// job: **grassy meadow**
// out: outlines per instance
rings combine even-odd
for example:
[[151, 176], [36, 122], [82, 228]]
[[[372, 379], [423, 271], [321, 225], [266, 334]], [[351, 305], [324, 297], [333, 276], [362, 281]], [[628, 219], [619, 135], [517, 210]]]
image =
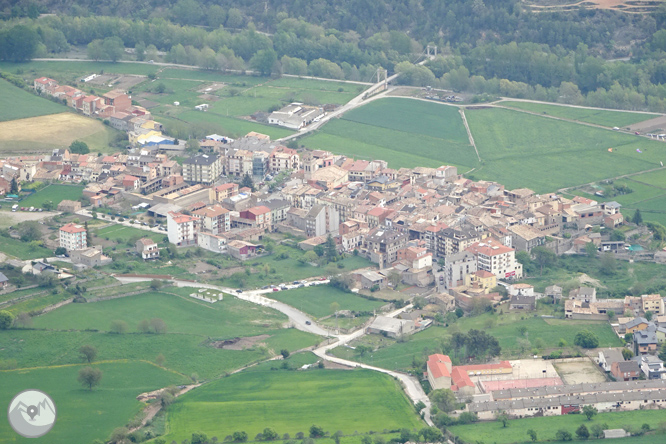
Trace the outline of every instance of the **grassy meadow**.
[[235, 431], [245, 431], [251, 439], [267, 427], [274, 429], [281, 437], [285, 432], [293, 436], [300, 431], [307, 434], [311, 425], [316, 424], [332, 434], [339, 430], [346, 434], [407, 428], [421, 428], [423, 424], [396, 381], [383, 374], [364, 370], [352, 371], [313, 370], [304, 372], [281, 372], [261, 371], [238, 374], [209, 383], [180, 397], [167, 411], [167, 441], [189, 438], [194, 431], [202, 431], [210, 437], [217, 436], [220, 441]]
[[657, 114], [643, 113], [585, 108], [581, 108], [573, 106], [543, 103], [538, 103], [506, 100], [498, 103], [498, 105], [525, 111], [561, 118], [599, 125], [611, 128], [616, 127], [624, 127], [650, 119], [658, 116]]
[[29, 207], [42, 208], [45, 201], [52, 201], [56, 207], [62, 200], [78, 200], [81, 198], [83, 191], [83, 187], [74, 185], [50, 184], [20, 201], [20, 206]]
[[[0, 402], [4, 405], [9, 405], [11, 399], [19, 392], [26, 389], [38, 389], [44, 391], [54, 400], [57, 411], [57, 420], [52, 430], [40, 441], [52, 444], [89, 443], [97, 439], [106, 441], [114, 428], [127, 424], [144, 406], [136, 399], [137, 395], [173, 384], [182, 384], [188, 381], [183, 376], [144, 362], [121, 361], [93, 365], [104, 371], [100, 386], [92, 391], [85, 390], [76, 380], [81, 364], [53, 367], [4, 371], [0, 371]], [[27, 443], [36, 441], [20, 437], [12, 430], [7, 421], [0, 421], [0, 443]]]
[[98, 229], [94, 231], [95, 236], [113, 241], [119, 243], [126, 243], [130, 241], [135, 241], [143, 237], [147, 237], [158, 243], [162, 243], [167, 235], [167, 233], [158, 233], [150, 231], [118, 224], [112, 224]]
[[274, 292], [266, 295], [268, 297], [288, 304], [296, 308], [317, 318], [321, 318], [332, 314], [331, 303], [339, 303], [339, 310], [347, 310], [357, 312], [370, 312], [377, 309], [386, 304], [386, 302], [369, 300], [352, 293], [348, 293], [328, 285], [319, 285], [317, 286], [300, 288], [287, 291]]
[[53, 251], [37, 245], [23, 242], [18, 239], [7, 237], [2, 237], [0, 240], [0, 252], [16, 257], [23, 260], [33, 260], [53, 256]]

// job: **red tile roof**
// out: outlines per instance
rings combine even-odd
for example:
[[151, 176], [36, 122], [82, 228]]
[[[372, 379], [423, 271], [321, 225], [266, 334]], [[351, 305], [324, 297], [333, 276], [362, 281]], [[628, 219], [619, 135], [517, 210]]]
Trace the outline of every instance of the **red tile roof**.
[[78, 225], [71, 223], [69, 223], [60, 228], [60, 232], [61, 231], [69, 233], [77, 233], [84, 232], [86, 231], [84, 226]]
[[446, 364], [447, 362], [450, 366], [451, 362], [449, 356], [440, 354], [429, 355], [429, 359], [427, 365], [431, 373], [435, 379], [442, 377], [451, 377], [451, 375]]

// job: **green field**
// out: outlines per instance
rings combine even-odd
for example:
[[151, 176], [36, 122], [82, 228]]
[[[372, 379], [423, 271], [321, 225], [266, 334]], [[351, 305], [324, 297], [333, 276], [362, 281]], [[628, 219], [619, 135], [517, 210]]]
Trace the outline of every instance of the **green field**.
[[17, 239], [6, 237], [0, 237], [0, 252], [13, 256], [23, 260], [30, 260], [50, 257], [53, 256], [53, 251], [37, 245], [33, 245], [29, 243], [23, 242]]
[[[367, 267], [375, 267], [370, 261], [360, 256], [347, 256], [342, 260], [335, 263], [330, 263], [324, 267], [317, 267], [306, 264], [301, 264], [298, 260], [306, 253], [300, 249], [281, 244], [276, 246], [272, 254], [252, 261], [246, 261], [243, 265], [247, 267], [249, 265], [254, 272], [247, 274], [242, 272], [211, 282], [224, 286], [235, 288], [256, 288], [271, 284], [287, 283], [318, 276], [336, 274]], [[224, 260], [223, 266], [228, 267], [239, 264], [235, 261]], [[279, 255], [284, 253], [289, 257], [282, 259], [278, 259]], [[267, 275], [264, 271], [266, 265], [271, 270]]]
[[436, 167], [445, 164], [457, 165], [466, 171], [477, 165], [478, 161], [475, 153], [468, 140], [467, 135], [457, 108], [428, 102], [396, 98], [388, 98], [375, 101], [347, 113], [341, 118], [328, 123], [319, 133], [303, 139], [302, 143], [308, 148], [330, 150], [337, 153], [363, 158], [386, 160], [392, 168], [424, 166]]
[[78, 200], [81, 198], [83, 191], [83, 187], [74, 185], [50, 184], [20, 201], [20, 206], [29, 207], [42, 208], [45, 201], [52, 201], [56, 207], [62, 200]]
[[0, 103], [4, 104], [0, 108], [0, 121], [5, 121], [65, 112], [69, 109], [65, 106], [37, 96], [15, 86], [3, 79], [0, 79]]
[[[239, 137], [253, 131], [264, 133], [275, 139], [289, 135], [292, 131], [275, 126], [260, 124], [243, 118], [260, 111], [266, 112], [296, 101], [312, 104], [344, 104], [363, 90], [365, 86], [343, 83], [291, 78], [271, 79], [260, 77], [227, 75], [202, 71], [194, 71], [168, 68], [159, 73], [157, 81], [140, 84], [135, 91], [143, 92], [147, 99], [162, 104], [152, 110], [157, 115], [166, 123], [177, 124], [175, 118], [182, 123], [203, 125], [212, 131]], [[194, 111], [193, 107], [202, 103], [207, 103], [211, 106], [207, 112]], [[160, 83], [164, 85], [166, 91], [160, 95], [151, 92]], [[213, 83], [225, 85], [218, 89], [212, 88]], [[211, 96], [206, 98], [201, 96], [205, 93]], [[179, 102], [179, 106], [174, 106], [173, 102]], [[206, 92], [207, 87], [212, 89]]]
[[[83, 389], [76, 379], [81, 365], [0, 372], [0, 404], [9, 405], [11, 399], [19, 392], [26, 389], [41, 389], [53, 398], [57, 409], [57, 420], [52, 430], [40, 441], [52, 444], [90, 443], [94, 440], [99, 439], [106, 441], [113, 429], [129, 422], [144, 405], [135, 399], [137, 395], [173, 384], [181, 384], [186, 382], [186, 378], [148, 363], [136, 362], [130, 363], [121, 361], [116, 363], [104, 363], [95, 365], [104, 372], [100, 387], [91, 392]], [[11, 429], [7, 421], [0, 421], [0, 442], [27, 443], [35, 440], [22, 438]]]
[[[499, 316], [485, 315], [462, 318], [455, 323], [455, 331], [465, 332], [471, 329], [483, 330], [497, 338], [502, 349], [502, 358], [514, 358], [521, 355], [517, 343], [519, 337], [518, 326], [524, 326], [527, 330], [529, 340], [534, 344], [540, 339], [544, 344], [546, 349], [558, 347], [559, 340], [563, 339], [569, 344], [573, 344], [576, 333], [587, 328], [595, 333], [600, 341], [600, 347], [621, 346], [621, 343], [607, 322], [572, 321], [560, 319], [544, 319], [540, 317], [526, 317], [521, 314], [505, 314]], [[333, 350], [333, 354], [339, 357], [394, 370], [408, 370], [412, 368], [414, 359], [420, 360], [433, 353], [440, 353], [443, 345], [449, 345], [452, 332], [451, 328], [432, 327], [412, 335], [405, 341], [401, 342], [373, 335], [355, 341], [350, 345], [368, 344], [376, 348], [373, 352], [362, 357], [356, 351], [346, 347], [339, 347]], [[493, 319], [493, 323], [489, 324], [488, 319]]]
[[111, 240], [120, 243], [125, 243], [131, 240], [137, 240], [143, 237], [147, 237], [158, 243], [162, 243], [167, 235], [165, 231], [163, 234], [137, 228], [130, 227], [118, 224], [114, 224], [96, 230], [94, 234], [98, 237]]
[[[592, 421], [588, 421], [584, 415], [568, 415], [548, 417], [518, 419], [509, 421], [504, 429], [501, 422], [481, 422], [469, 425], [453, 426], [448, 429], [466, 442], [481, 442], [502, 444], [523, 443], [531, 441], [525, 431], [532, 429], [537, 432], [538, 441], [555, 441], [555, 435], [558, 430], [563, 429], [569, 431], [575, 438], [575, 431], [581, 424], [585, 424], [588, 429], [595, 424], [607, 424], [609, 429], [629, 427], [639, 429], [645, 422], [655, 429], [664, 421], [664, 412], [660, 410], [641, 410], [637, 411], [602, 413], [595, 416]], [[634, 438], [626, 440], [612, 440], [613, 443], [617, 442], [628, 444], [652, 443], [663, 442], [663, 436], [648, 435], [642, 438]]]
[[235, 431], [246, 431], [250, 439], [267, 427], [273, 428], [281, 437], [285, 432], [293, 436], [299, 431], [307, 434], [311, 425], [316, 424], [331, 433], [340, 430], [346, 434], [407, 428], [421, 428], [423, 425], [397, 383], [389, 376], [365, 370], [351, 371], [312, 370], [305, 372], [260, 372], [242, 373], [209, 383], [182, 396], [168, 409], [167, 417], [168, 427], [167, 442], [189, 438], [192, 432], [202, 431], [210, 437], [217, 436], [220, 441]]
[[[509, 188], [527, 187], [541, 193], [621, 175], [659, 167], [659, 161], [664, 158], [663, 144], [644, 138], [542, 117], [504, 109], [490, 109], [468, 110], [466, 116], [484, 165], [473, 173], [477, 177], [497, 181]], [[608, 148], [613, 148], [613, 153], [608, 152]]]
[[636, 113], [621, 111], [606, 110], [582, 108], [572, 106], [552, 104], [515, 101], [506, 100], [508, 101], [500, 101], [498, 105], [561, 118], [599, 125], [609, 127], [626, 127], [630, 125], [657, 117], [657, 114], [641, 113]]
[[[130, 332], [137, 332], [136, 327], [141, 320], [159, 317], [165, 321], [169, 333], [191, 334], [222, 339], [265, 333], [268, 326], [278, 330], [281, 324], [288, 319], [284, 314], [271, 309], [246, 302], [229, 295], [221, 301], [211, 304], [200, 301], [190, 297], [152, 292], [134, 296], [87, 304], [70, 304], [55, 311], [35, 319], [35, 327], [62, 330], [75, 329], [79, 330], [92, 329], [107, 331], [112, 320], [124, 320], [129, 326]], [[196, 293], [197, 289], [189, 288], [183, 290]]]
[[332, 314], [331, 308], [331, 304], [335, 302], [339, 304], [339, 310], [348, 310], [356, 312], [371, 312], [386, 304], [386, 302], [380, 301], [372, 301], [351, 293], [344, 292], [336, 288], [325, 285], [320, 285], [313, 287], [307, 287], [284, 291], [269, 293], [266, 296], [286, 303], [296, 308], [317, 318], [328, 316]]

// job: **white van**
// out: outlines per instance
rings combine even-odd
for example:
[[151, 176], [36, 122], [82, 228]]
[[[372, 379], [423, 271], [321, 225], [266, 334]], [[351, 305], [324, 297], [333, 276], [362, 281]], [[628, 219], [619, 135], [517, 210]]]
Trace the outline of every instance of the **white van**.
[[17, 205], [19, 204], [16, 204], [12, 206], [12, 212], [16, 212], [19, 206]]

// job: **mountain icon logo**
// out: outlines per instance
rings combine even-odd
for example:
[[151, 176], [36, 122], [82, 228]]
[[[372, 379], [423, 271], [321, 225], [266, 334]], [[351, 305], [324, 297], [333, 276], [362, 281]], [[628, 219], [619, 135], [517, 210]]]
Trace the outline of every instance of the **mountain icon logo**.
[[8, 410], [8, 416], [9, 422], [14, 431], [20, 435], [27, 438], [34, 438], [42, 436], [49, 432], [55, 423], [56, 417], [56, 409], [54, 401], [45, 393], [39, 390], [32, 389], [22, 391], [14, 397], [10, 403]]

